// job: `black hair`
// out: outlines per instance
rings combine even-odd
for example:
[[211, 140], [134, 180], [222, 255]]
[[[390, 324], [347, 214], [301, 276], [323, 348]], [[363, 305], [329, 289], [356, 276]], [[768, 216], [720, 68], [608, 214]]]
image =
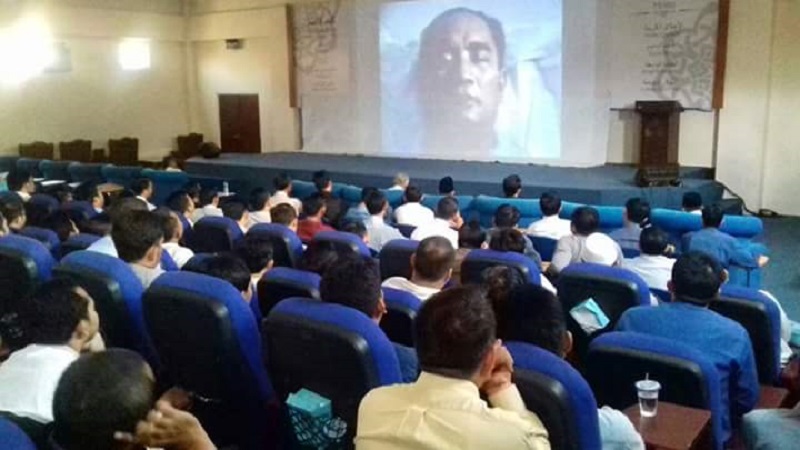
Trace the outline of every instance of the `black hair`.
[[222, 204], [221, 208], [224, 216], [238, 222], [242, 219], [244, 215], [247, 210], [245, 204], [239, 201], [227, 201]]
[[413, 185], [409, 185], [405, 190], [404, 195], [405, 201], [409, 203], [417, 203], [421, 201], [423, 196], [422, 190], [418, 187]]
[[561, 209], [562, 205], [562, 201], [558, 193], [551, 191], [545, 191], [540, 197], [539, 203], [542, 214], [546, 217], [557, 215]]
[[658, 227], [654, 226], [650, 226], [641, 231], [639, 242], [640, 249], [643, 254], [652, 255], [664, 255], [669, 244], [669, 237], [667, 233]]
[[518, 174], [513, 174], [508, 176], [502, 180], [502, 189], [504, 194], [506, 198], [514, 197], [522, 188], [522, 181]]
[[182, 225], [179, 219], [173, 216], [174, 212], [169, 209], [161, 207], [152, 212], [158, 217], [161, 226], [164, 242], [168, 242], [177, 237], [179, 230]]
[[459, 205], [457, 200], [453, 198], [449, 197], [445, 197], [439, 200], [435, 213], [435, 217], [445, 220], [449, 220], [456, 216], [459, 211]]
[[71, 219], [67, 213], [63, 211], [57, 211], [48, 217], [45, 224], [47, 228], [53, 231], [58, 235], [59, 241], [63, 243], [69, 239], [75, 227], [75, 223]]
[[134, 197], [130, 197], [126, 198], [121, 198], [115, 199], [108, 209], [107, 212], [113, 226], [116, 222], [125, 222], [129, 214], [135, 211], [148, 211], [147, 205], [140, 200]]
[[172, 210], [178, 213], [182, 214], [188, 212], [193, 203], [191, 196], [187, 191], [183, 190], [179, 190], [172, 193], [168, 198], [166, 202], [167, 206]]
[[645, 201], [640, 198], [631, 198], [626, 203], [625, 207], [628, 220], [638, 224], [643, 228], [648, 225], [649, 225], [651, 209], [649, 202]]
[[505, 66], [506, 52], [506, 39], [502, 24], [499, 20], [488, 15], [483, 12], [463, 7], [457, 7], [445, 11], [432, 20], [430, 24], [423, 30], [420, 39], [420, 60], [425, 60], [424, 55], [434, 49], [433, 41], [436, 37], [435, 33], [437, 26], [453, 16], [464, 14], [472, 15], [483, 21], [489, 29], [498, 52], [498, 68], [502, 70]]
[[723, 278], [723, 269], [720, 263], [714, 258], [702, 252], [690, 251], [681, 255], [674, 264], [672, 270], [672, 287], [676, 297], [690, 302], [705, 304], [717, 297]]
[[367, 236], [368, 232], [366, 227], [362, 221], [354, 220], [349, 220], [344, 223], [341, 227], [341, 231], [354, 234], [363, 239]]
[[161, 221], [157, 215], [148, 211], [133, 211], [125, 215], [125, 220], [115, 220], [112, 226], [111, 236], [118, 253], [119, 258], [126, 262], [131, 263], [141, 260], [151, 248], [157, 245], [164, 237]]
[[218, 198], [219, 195], [217, 189], [208, 188], [204, 188], [200, 191], [199, 198], [201, 207], [209, 205], [213, 203], [214, 199]]
[[294, 207], [286, 203], [282, 203], [275, 206], [270, 209], [270, 214], [272, 223], [280, 224], [284, 225], [288, 227], [293, 221], [297, 219], [297, 212]]
[[439, 194], [443, 194], [444, 195], [452, 193], [455, 189], [454, 186], [454, 182], [453, 177], [447, 176], [439, 180], [438, 186], [438, 190]]
[[134, 180], [131, 184], [130, 188], [137, 196], [142, 194], [142, 192], [152, 187], [152, 181], [147, 178], [141, 178]]
[[32, 181], [32, 175], [29, 171], [22, 169], [16, 169], [10, 171], [7, 176], [6, 179], [7, 186], [9, 191], [20, 191], [25, 183]]
[[202, 190], [201, 186], [198, 182], [194, 181], [189, 181], [191, 182], [186, 183], [183, 188], [187, 193], [192, 200], [199, 199], [201, 190]]
[[497, 337], [501, 339], [507, 339], [510, 315], [508, 311], [509, 296], [512, 290], [528, 282], [527, 278], [518, 268], [504, 265], [491, 266], [481, 271], [481, 287], [484, 289], [486, 298], [490, 303], [495, 314], [497, 322]]
[[6, 219], [10, 228], [12, 223], [20, 219], [24, 219], [27, 220], [27, 216], [25, 206], [21, 200], [13, 199], [8, 199], [0, 201], [0, 212]]
[[375, 190], [370, 193], [365, 203], [368, 211], [370, 215], [375, 215], [381, 213], [386, 206], [387, 200], [385, 194], [379, 190]]
[[74, 332], [80, 321], [89, 319], [89, 300], [77, 293], [78, 285], [67, 279], [54, 279], [40, 286], [31, 298], [21, 303], [22, 321], [26, 334], [31, 343], [49, 345], [64, 345], [70, 341]]
[[326, 170], [320, 170], [312, 173], [312, 181], [318, 191], [323, 191], [328, 185], [331, 181], [331, 178], [329, 174]]
[[479, 221], [473, 220], [463, 224], [459, 231], [459, 248], [476, 249], [479, 249], [486, 240], [486, 232], [481, 229]]
[[243, 239], [238, 242], [235, 248], [235, 252], [246, 264], [251, 274], [260, 272], [266, 268], [273, 259], [273, 248], [271, 240], [254, 235], [246, 235]]
[[255, 212], [263, 210], [269, 203], [271, 197], [269, 193], [266, 189], [262, 188], [257, 188], [251, 191], [250, 198], [250, 210]]
[[703, 227], [708, 227], [719, 228], [722, 222], [724, 217], [724, 213], [722, 209], [719, 205], [715, 203], [702, 209], [702, 215]]
[[307, 216], [314, 216], [320, 213], [320, 212], [326, 205], [325, 199], [323, 198], [321, 194], [317, 192], [304, 199], [302, 202], [303, 208], [303, 213]]
[[228, 253], [224, 253], [211, 256], [205, 259], [201, 265], [184, 268], [188, 271], [200, 273], [226, 281], [230, 284], [237, 290], [241, 292], [247, 291], [251, 282], [251, 273], [246, 263], [236, 255]]
[[[25, 216], [27, 217], [26, 226], [43, 227], [49, 228], [49, 222], [51, 218], [51, 214], [48, 208], [43, 208], [40, 204], [33, 202], [27, 202], [22, 205], [24, 209]], [[60, 212], [58, 209], [56, 212]]]
[[273, 184], [276, 190], [282, 191], [290, 187], [292, 183], [292, 180], [286, 172], [277, 175], [273, 180]]
[[595, 208], [587, 206], [583, 206], [576, 209], [573, 213], [571, 219], [571, 225], [579, 235], [587, 236], [597, 231], [599, 227], [599, 213]]
[[502, 204], [496, 211], [494, 217], [494, 223], [497, 228], [511, 228], [516, 227], [519, 222], [521, 214], [518, 208], [509, 204]]
[[424, 302], [415, 320], [415, 345], [420, 367], [424, 371], [444, 376], [465, 379], [470, 379], [480, 367], [483, 358], [493, 345], [496, 338], [496, 324], [494, 314], [481, 289], [475, 286], [462, 286], [441, 291]]
[[320, 284], [320, 295], [323, 302], [335, 303], [350, 307], [360, 311], [371, 318], [376, 314], [382, 297], [381, 284], [381, 279], [377, 263], [372, 259], [354, 255], [342, 255], [337, 262], [329, 267], [322, 276]]
[[414, 268], [416, 273], [423, 279], [429, 281], [438, 281], [444, 279], [453, 267], [455, 260], [455, 251], [451, 243], [448, 239], [438, 236], [434, 236], [425, 239], [420, 242], [415, 252], [415, 263]]
[[315, 273], [321, 276], [333, 265], [337, 263], [340, 255], [330, 242], [319, 241], [311, 241], [303, 254], [300, 264], [302, 270]]
[[682, 208], [690, 211], [695, 210], [701, 209], [703, 205], [702, 196], [698, 192], [690, 191], [683, 194], [682, 199]]
[[368, 199], [370, 194], [374, 191], [378, 191], [378, 189], [374, 187], [363, 187], [361, 191], [361, 196], [360, 194], [361, 201], [366, 203], [367, 199]]
[[148, 374], [149, 368], [143, 358], [133, 351], [121, 349], [110, 349], [103, 352], [86, 354], [70, 365], [61, 376], [53, 398], [53, 413], [54, 417], [52, 438], [63, 450], [105, 450], [115, 448], [120, 444], [114, 439], [115, 432], [135, 433], [138, 421], [145, 420], [155, 400], [155, 382]]
[[492, 250], [504, 252], [511, 252], [524, 254], [526, 246], [526, 237], [519, 230], [512, 228], [502, 228], [492, 233], [489, 248]]
[[508, 333], [505, 339], [530, 343], [561, 357], [564, 351], [563, 345], [567, 330], [564, 312], [561, 302], [552, 292], [538, 285], [527, 283], [517, 287], [510, 293], [507, 311]]

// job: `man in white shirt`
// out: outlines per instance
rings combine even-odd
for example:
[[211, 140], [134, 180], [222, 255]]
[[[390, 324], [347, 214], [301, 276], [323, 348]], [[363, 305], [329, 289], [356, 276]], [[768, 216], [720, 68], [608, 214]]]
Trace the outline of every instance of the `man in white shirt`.
[[449, 240], [454, 249], [458, 250], [458, 231], [463, 224], [463, 219], [461, 216], [458, 202], [455, 198], [449, 197], [444, 197], [439, 202], [435, 213], [435, 217], [433, 221], [415, 229], [411, 236], [412, 240], [421, 241], [432, 236], [440, 236]]
[[16, 193], [24, 203], [30, 200], [31, 196], [36, 190], [36, 186], [31, 173], [25, 170], [11, 170], [6, 179], [8, 190]]
[[[416, 382], [372, 389], [363, 399], [359, 408], [356, 444], [356, 450], [447, 449], [550, 449], [546, 430], [537, 416], [526, 408], [518, 390], [512, 382], [513, 360], [496, 336], [495, 318], [490, 305], [478, 287], [458, 287], [440, 292], [424, 303], [415, 321], [416, 352], [422, 372]], [[483, 392], [489, 404], [480, 398]]]
[[407, 291], [424, 301], [441, 290], [450, 279], [452, 275], [455, 258], [455, 252], [449, 240], [438, 236], [433, 236], [422, 241], [410, 259], [412, 271], [411, 280], [403, 277], [393, 277], [384, 281], [381, 286]]
[[658, 227], [652, 226], [641, 231], [640, 238], [640, 244], [641, 255], [637, 257], [623, 260], [622, 267], [635, 273], [641, 277], [651, 289], [656, 289], [668, 292], [668, 284], [672, 276], [672, 271], [675, 260], [667, 256], [671, 249], [669, 244], [668, 235]]
[[[44, 284], [31, 299], [27, 300], [22, 314], [28, 326], [31, 344], [20, 350], [13, 352], [7, 361], [0, 365], [0, 410], [42, 423], [53, 422], [53, 396], [62, 373], [73, 362], [78, 359], [80, 352], [92, 349], [92, 343], [98, 335], [99, 319], [92, 299], [83, 289], [65, 279], [57, 279]], [[101, 345], [97, 350], [103, 350]]]
[[405, 191], [409, 187], [410, 179], [407, 173], [402, 172], [398, 172], [395, 176], [393, 180], [393, 186], [387, 190], [396, 190]]
[[183, 234], [183, 226], [177, 214], [172, 211], [167, 211], [157, 210], [156, 212], [159, 216], [162, 225], [162, 229], [164, 236], [164, 242], [162, 245], [163, 251], [167, 252], [180, 270], [194, 255], [194, 251], [179, 244]]
[[404, 197], [405, 203], [396, 209], [395, 214], [396, 223], [416, 227], [428, 224], [434, 220], [434, 216], [433, 211], [421, 204], [423, 197], [422, 191], [417, 186], [410, 186], [405, 190]]
[[250, 204], [251, 208], [249, 213], [250, 227], [262, 223], [271, 223], [271, 213], [270, 215], [271, 204], [269, 203], [270, 197], [269, 193], [264, 188], [256, 188], [251, 194]]
[[283, 203], [288, 203], [295, 209], [298, 215], [299, 215], [302, 209], [302, 204], [300, 200], [291, 197], [292, 189], [292, 181], [288, 174], [283, 173], [274, 178], [273, 183], [276, 191], [269, 201], [269, 204], [273, 207]]
[[559, 217], [562, 207], [562, 201], [559, 195], [551, 191], [543, 193], [540, 197], [539, 203], [543, 218], [530, 224], [526, 233], [532, 236], [552, 239], [557, 240], [572, 234], [570, 221]]
[[111, 235], [120, 259], [127, 263], [137, 277], [142, 283], [144, 289], [148, 288], [157, 277], [165, 272], [160, 268], [163, 237], [164, 237], [159, 218], [155, 213], [147, 211], [132, 211], [125, 216], [125, 221], [115, 221], [112, 227]]
[[399, 230], [386, 224], [385, 220], [389, 205], [384, 193], [378, 190], [373, 190], [368, 195], [366, 202], [367, 209], [371, 217], [366, 225], [369, 235], [369, 248], [379, 252], [386, 243], [392, 240], [401, 239], [405, 239]]
[[250, 223], [250, 217], [246, 207], [242, 202], [236, 201], [226, 201], [224, 205], [222, 206], [223, 216], [229, 218], [237, 223], [242, 233], [246, 234], [249, 229]]
[[146, 178], [141, 178], [136, 180], [132, 183], [131, 188], [136, 195], [136, 198], [143, 202], [147, 205], [148, 210], [152, 211], [157, 207], [150, 202], [154, 192], [154, 186], [151, 180]]
[[573, 234], [562, 238], [558, 242], [548, 271], [552, 273], [557, 274], [570, 264], [574, 262], [589, 262], [613, 266], [617, 266], [621, 264], [623, 257], [621, 249], [617, 243], [607, 236], [599, 232], [599, 212], [594, 208], [586, 206], [576, 209], [572, 215], [571, 226]]
[[222, 217], [223, 213], [219, 206], [219, 193], [213, 189], [203, 189], [200, 193], [200, 205], [202, 206], [194, 211], [191, 219], [192, 223], [196, 223], [205, 216], [216, 217]]

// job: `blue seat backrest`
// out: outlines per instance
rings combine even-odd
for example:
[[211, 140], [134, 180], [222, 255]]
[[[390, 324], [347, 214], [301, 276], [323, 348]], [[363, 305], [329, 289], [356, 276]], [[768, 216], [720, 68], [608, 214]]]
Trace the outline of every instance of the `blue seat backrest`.
[[303, 253], [303, 245], [296, 233], [284, 225], [278, 224], [258, 224], [248, 229], [248, 235], [260, 236], [271, 241], [273, 248], [273, 259], [275, 267], [292, 267], [299, 268]]
[[45, 160], [34, 158], [29, 158], [23, 157], [16, 160], [15, 167], [19, 170], [23, 170], [29, 172], [34, 178], [38, 178], [42, 176], [40, 168], [40, 163]]
[[514, 377], [528, 409], [537, 413], [548, 431], [551, 447], [565, 449], [601, 449], [601, 444], [596, 400], [586, 380], [564, 360], [545, 350], [530, 344], [519, 342], [506, 342], [505, 345], [514, 359], [515, 370]]
[[320, 300], [320, 294], [319, 290], [320, 282], [320, 275], [315, 273], [291, 268], [281, 267], [276, 267], [264, 274], [258, 284], [257, 290], [258, 294], [258, 303], [262, 316], [266, 317], [274, 306], [282, 300], [293, 297], [302, 297]]
[[215, 253], [195, 253], [193, 257], [188, 260], [180, 270], [192, 272], [203, 273], [205, 261], [215, 256]]
[[63, 204], [61, 208], [69, 217], [73, 221], [78, 224], [95, 217], [99, 214], [93, 208], [91, 203], [86, 201], [73, 201], [68, 203]]
[[323, 231], [318, 233], [313, 237], [313, 241], [319, 243], [327, 243], [340, 254], [346, 254], [350, 253], [366, 257], [371, 257], [370, 250], [360, 237], [352, 233], [336, 231]]
[[332, 194], [336, 197], [341, 199], [350, 204], [357, 204], [361, 202], [361, 187], [350, 185], [344, 184], [334, 183], [333, 190]]
[[315, 185], [311, 182], [299, 180], [292, 180], [292, 191], [291, 196], [302, 200], [317, 192]]
[[[474, 196], [458, 195], [456, 197], [462, 217], [466, 220], [468, 219], [474, 210], [473, 205], [475, 198]], [[439, 201], [445, 196], [439, 195], [426, 195], [422, 198], [421, 204], [435, 212]]]
[[[673, 239], [678, 239], [686, 233], [702, 229], [702, 216], [680, 211], [664, 209], [654, 209], [651, 213], [651, 220], [654, 225], [658, 226], [668, 232]], [[760, 218], [729, 215], [725, 215], [720, 230], [738, 238], [750, 239], [759, 235], [763, 232], [763, 223]]]
[[[383, 192], [390, 206], [395, 209], [403, 204], [404, 192], [403, 190], [381, 189], [381, 192]], [[357, 204], [360, 202], [360, 198], [356, 201], [350, 204]]]
[[398, 359], [392, 344], [377, 324], [360, 311], [345, 306], [306, 299], [293, 298], [282, 301], [274, 308], [264, 322], [262, 333], [268, 357], [271, 377], [281, 398], [304, 387], [331, 400], [335, 415], [346, 421], [350, 432], [355, 430], [359, 402], [368, 391], [374, 388], [401, 382], [401, 375]]
[[37, 447], [24, 431], [8, 419], [0, 418], [0, 448], [7, 450], [36, 450]]
[[269, 433], [276, 431], [270, 428], [270, 414], [274, 393], [263, 364], [260, 338], [256, 321], [248, 305], [232, 285], [222, 280], [204, 275], [182, 271], [166, 273], [159, 277], [144, 294], [143, 303], [145, 322], [161, 361], [174, 383], [193, 393], [210, 400], [198, 414], [214, 441], [220, 444], [233, 444], [241, 448], [263, 448]]
[[410, 238], [413, 233], [416, 229], [416, 227], [411, 225], [399, 224], [395, 224], [397, 225], [394, 225], [403, 236], [407, 238]]
[[103, 182], [102, 168], [105, 164], [95, 163], [86, 163], [74, 162], [68, 165], [68, 173], [72, 182], [85, 182], [89, 181], [94, 182]]
[[179, 268], [169, 253], [165, 251], [162, 251], [161, 256], [161, 266], [162, 270], [169, 271], [176, 271], [180, 270]]
[[109, 164], [102, 167], [101, 173], [106, 182], [113, 183], [125, 187], [130, 186], [132, 182], [141, 176], [142, 169], [138, 167], [124, 166], [117, 166]]
[[637, 403], [635, 382], [644, 379], [646, 375], [662, 384], [658, 400], [711, 411], [712, 427], [716, 449], [720, 449], [727, 437], [722, 435], [723, 418], [727, 405], [722, 405], [719, 377], [713, 364], [700, 352], [683, 344], [668, 339], [635, 332], [609, 332], [592, 341], [586, 361], [585, 373], [599, 404], [621, 409]]
[[60, 258], [60, 249], [61, 243], [59, 237], [54, 231], [49, 229], [29, 226], [22, 229], [19, 233], [20, 235], [34, 239], [40, 242], [50, 251], [54, 258]]
[[479, 219], [482, 226], [487, 228], [493, 226], [492, 222], [497, 209], [504, 204], [508, 204], [517, 208], [520, 212], [520, 217], [519, 226], [524, 228], [542, 217], [542, 213], [540, 207], [538, 199], [501, 198], [482, 195], [475, 197], [472, 208], [479, 214]]
[[54, 197], [50, 195], [46, 194], [41, 194], [37, 193], [32, 195], [29, 201], [30, 204], [40, 210], [44, 215], [48, 216], [50, 215], [59, 209], [60, 205], [59, 201]]
[[625, 209], [624, 207], [612, 206], [603, 206], [587, 205], [569, 202], [562, 202], [562, 208], [559, 216], [564, 219], [569, 220], [576, 209], [582, 206], [590, 206], [598, 211], [600, 222], [600, 230], [606, 232], [623, 227], [623, 213]]
[[125, 348], [140, 352], [157, 369], [157, 359], [146, 331], [142, 309], [143, 288], [141, 282], [127, 264], [121, 260], [101, 253], [88, 251], [75, 251], [66, 256], [54, 270], [55, 276], [69, 278], [84, 288], [94, 300], [96, 308], [101, 319], [100, 328], [108, 346]]
[[75, 251], [85, 250], [95, 242], [100, 239], [100, 236], [87, 233], [82, 233], [71, 237], [66, 241], [61, 244], [61, 256], [62, 258]]
[[0, 314], [4, 313], [11, 303], [26, 298], [34, 292], [40, 284], [51, 279], [53, 266], [56, 262], [49, 250], [37, 240], [18, 235], [8, 235], [0, 239], [0, 288]]
[[535, 250], [540, 254], [542, 261], [551, 261], [556, 248], [558, 242], [557, 240], [544, 237], [536, 236], [532, 236], [528, 235], [528, 237], [531, 241]]
[[737, 322], [747, 330], [752, 344], [760, 383], [765, 384], [774, 384], [778, 382], [781, 369], [780, 353], [781, 349], [781, 317], [778, 305], [759, 290], [750, 288], [725, 284], [722, 289], [720, 298], [712, 302], [708, 307], [716, 312]]
[[189, 246], [195, 253], [210, 253], [231, 251], [236, 243], [243, 237], [243, 233], [237, 223], [231, 219], [226, 217], [218, 217], [206, 216], [199, 220], [194, 226]]
[[381, 277], [384, 280], [393, 277], [401, 277], [410, 279], [412, 272], [410, 261], [411, 257], [419, 246], [419, 241], [397, 239], [390, 241], [383, 246], [379, 254], [379, 258]]
[[417, 297], [411, 293], [406, 291], [385, 287], [382, 288], [383, 296], [387, 309], [386, 315], [381, 319], [380, 326], [392, 342], [404, 345], [408, 347], [414, 347], [414, 321], [418, 312], [422, 305], [422, 301]]
[[56, 161], [44, 160], [40, 162], [39, 167], [43, 178], [50, 180], [63, 180], [65, 181], [69, 180], [69, 175], [68, 168], [71, 161]]
[[141, 171], [141, 176], [152, 180], [154, 187], [154, 195], [151, 202], [157, 205], [163, 205], [172, 193], [183, 188], [190, 180], [189, 175], [184, 172], [171, 172], [159, 170], [146, 169]]
[[529, 258], [521, 254], [516, 253], [477, 249], [469, 252], [463, 261], [461, 267], [461, 284], [475, 283], [480, 284], [482, 280], [482, 272], [487, 268], [500, 265], [504, 265], [517, 268], [531, 283], [539, 285], [541, 282], [541, 275], [540, 268]]

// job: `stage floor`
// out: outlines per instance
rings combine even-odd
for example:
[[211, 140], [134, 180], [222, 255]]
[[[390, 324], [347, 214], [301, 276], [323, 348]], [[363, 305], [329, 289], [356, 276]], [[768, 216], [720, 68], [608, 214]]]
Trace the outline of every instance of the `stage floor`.
[[598, 205], [621, 205], [629, 198], [638, 196], [649, 200], [654, 207], [679, 208], [683, 193], [694, 190], [701, 194], [705, 203], [717, 202], [722, 198], [723, 186], [709, 178], [710, 170], [701, 168], [681, 168], [682, 187], [639, 188], [634, 184], [635, 170], [634, 166], [608, 165], [589, 168], [572, 168], [525, 164], [410, 159], [318, 154], [295, 152], [261, 154], [224, 154], [218, 159], [192, 158], [186, 162], [186, 171], [192, 174], [225, 178], [242, 182], [241, 190], [260, 187], [272, 188], [272, 180], [279, 172], [285, 172], [297, 180], [310, 180], [314, 170], [327, 169], [335, 181], [362, 186], [389, 187], [396, 172], [407, 172], [413, 183], [428, 193], [437, 193], [439, 178], [449, 175], [453, 177], [458, 194], [502, 196], [500, 182], [506, 175], [517, 173], [523, 180], [523, 197], [536, 198], [545, 190], [557, 190], [565, 200]]

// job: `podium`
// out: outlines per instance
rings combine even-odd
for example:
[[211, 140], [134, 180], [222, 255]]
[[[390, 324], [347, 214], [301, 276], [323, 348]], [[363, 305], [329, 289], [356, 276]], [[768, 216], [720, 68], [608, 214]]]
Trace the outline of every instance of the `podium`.
[[678, 101], [636, 101], [635, 110], [641, 117], [641, 132], [639, 161], [636, 179], [639, 187], [664, 186], [676, 186], [680, 184], [679, 175], [678, 148], [679, 148], [680, 114], [684, 109]]

